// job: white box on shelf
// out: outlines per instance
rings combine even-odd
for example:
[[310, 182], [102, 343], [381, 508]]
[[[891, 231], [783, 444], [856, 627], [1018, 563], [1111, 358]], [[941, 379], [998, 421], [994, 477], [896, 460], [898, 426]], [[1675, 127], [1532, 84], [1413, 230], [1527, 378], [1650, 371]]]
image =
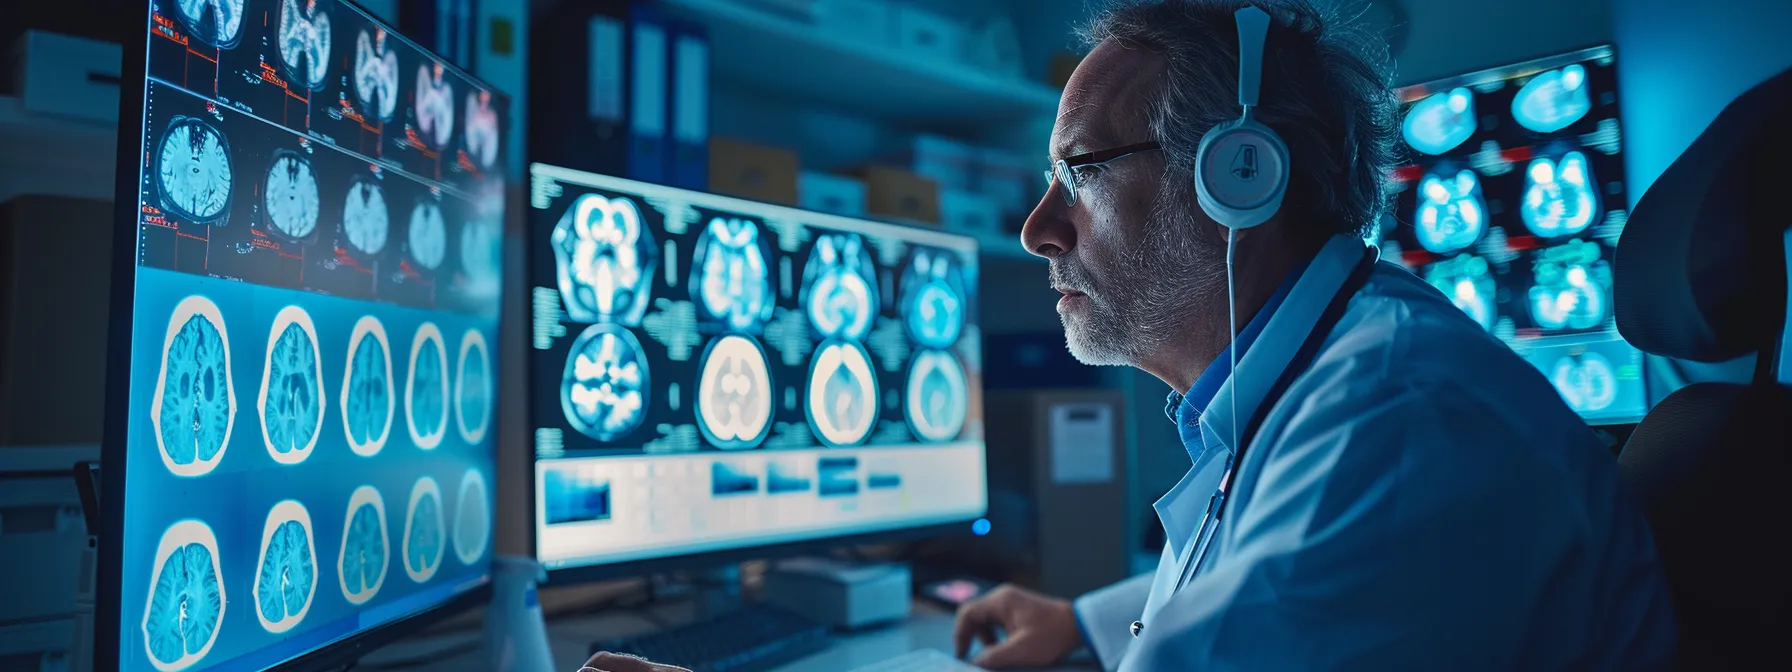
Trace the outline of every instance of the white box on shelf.
[[815, 0], [811, 12], [816, 29], [833, 36], [872, 46], [887, 46], [894, 41], [893, 6], [885, 0]]
[[122, 48], [119, 44], [31, 29], [24, 33], [14, 45], [12, 56], [16, 87], [24, 108], [32, 113], [54, 115], [104, 122], [115, 122], [118, 113]]
[[867, 208], [867, 185], [861, 180], [844, 176], [812, 171], [801, 171], [798, 180], [798, 191], [799, 207], [808, 210], [852, 217], [865, 217]]
[[965, 58], [969, 63], [992, 73], [1018, 79], [1024, 77], [1024, 62], [1017, 28], [1012, 18], [1006, 15], [994, 15], [970, 27], [965, 42]]
[[814, 10], [819, 0], [745, 0], [746, 4], [753, 5], [760, 9], [774, 13], [805, 21], [811, 21], [814, 17]]
[[961, 62], [965, 51], [967, 28], [951, 18], [913, 6], [904, 4], [895, 6], [895, 18], [897, 47], [911, 57], [932, 60], [947, 64]]
[[978, 151], [976, 167], [977, 179], [976, 189], [994, 200], [1004, 214], [1029, 212], [1036, 204], [1044, 185], [1044, 162], [1030, 160], [1025, 156], [1012, 151], [994, 148], [985, 148]]
[[975, 187], [973, 178], [977, 169], [977, 150], [966, 143], [949, 137], [926, 134], [916, 134], [904, 150], [904, 158], [910, 171], [935, 181], [941, 189], [971, 189]]
[[1001, 233], [1003, 212], [995, 201], [986, 195], [959, 189], [951, 189], [941, 191], [940, 204], [942, 227], [949, 231], [980, 236], [993, 236]]

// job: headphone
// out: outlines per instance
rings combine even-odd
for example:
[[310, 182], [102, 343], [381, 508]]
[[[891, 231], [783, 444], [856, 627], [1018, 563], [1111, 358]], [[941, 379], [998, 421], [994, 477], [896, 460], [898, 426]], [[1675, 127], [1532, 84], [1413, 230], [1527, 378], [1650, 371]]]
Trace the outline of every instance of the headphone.
[[1242, 111], [1238, 119], [1215, 127], [1204, 135], [1198, 147], [1194, 177], [1199, 204], [1209, 217], [1229, 229], [1238, 230], [1257, 226], [1275, 215], [1282, 202], [1289, 176], [1289, 160], [1287, 146], [1275, 131], [1251, 118], [1251, 112], [1258, 102], [1263, 66], [1263, 56], [1270, 17], [1254, 5], [1236, 11], [1239, 48], [1239, 101]]

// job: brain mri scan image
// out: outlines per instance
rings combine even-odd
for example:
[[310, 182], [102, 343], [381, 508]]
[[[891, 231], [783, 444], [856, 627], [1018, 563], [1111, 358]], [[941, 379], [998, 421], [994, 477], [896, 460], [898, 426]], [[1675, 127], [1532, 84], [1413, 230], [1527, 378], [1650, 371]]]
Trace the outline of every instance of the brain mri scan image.
[[378, 319], [370, 315], [362, 317], [356, 322], [349, 340], [349, 360], [345, 371], [340, 399], [344, 428], [350, 449], [357, 455], [368, 457], [379, 453], [389, 438], [396, 403], [390, 344], [385, 329]]
[[493, 107], [490, 91], [478, 90], [467, 95], [465, 122], [465, 142], [467, 154], [480, 169], [491, 169], [498, 158], [501, 138], [501, 130], [497, 110]]
[[439, 62], [427, 61], [418, 68], [415, 99], [414, 103], [419, 135], [432, 147], [438, 149], [447, 145], [454, 129], [456, 103], [452, 83], [445, 75], [445, 67]]
[[1569, 406], [1578, 413], [1588, 413], [1601, 411], [1609, 407], [1616, 400], [1618, 384], [1614, 367], [1608, 359], [1594, 351], [1575, 356], [1565, 356], [1558, 359], [1550, 372], [1550, 378]]
[[872, 327], [879, 304], [876, 271], [870, 254], [859, 234], [823, 234], [816, 240], [804, 269], [804, 286], [803, 299], [811, 325], [825, 339], [860, 340]]
[[967, 308], [962, 277], [956, 257], [950, 252], [921, 249], [915, 253], [905, 274], [903, 288], [905, 321], [910, 337], [923, 347], [938, 349], [950, 347], [956, 342], [964, 324]]
[[761, 324], [771, 316], [776, 296], [771, 281], [767, 255], [762, 244], [758, 225], [750, 220], [718, 217], [709, 221], [696, 245], [690, 284], [696, 289], [698, 304], [709, 317], [723, 323], [729, 330], [746, 330]]
[[613, 441], [636, 429], [644, 420], [649, 399], [650, 378], [646, 354], [637, 338], [626, 329], [614, 324], [599, 324], [587, 328], [573, 343], [563, 375], [561, 397], [563, 410], [569, 423], [580, 432], [598, 441]]
[[402, 552], [406, 573], [415, 582], [421, 583], [430, 580], [439, 568], [446, 546], [440, 487], [433, 478], [423, 477], [417, 481], [411, 492], [402, 543]]
[[906, 395], [906, 415], [912, 431], [923, 441], [942, 442], [956, 438], [963, 428], [966, 420], [969, 392], [964, 368], [948, 351], [928, 350], [917, 355], [910, 369]]
[[1422, 248], [1435, 254], [1446, 254], [1466, 248], [1478, 241], [1487, 228], [1486, 212], [1479, 180], [1472, 170], [1461, 170], [1452, 179], [1429, 174], [1421, 181], [1417, 210], [1414, 219], [1415, 235]]
[[377, 181], [360, 176], [353, 179], [344, 203], [342, 226], [347, 241], [352, 249], [365, 255], [376, 255], [384, 249], [389, 234], [389, 213], [382, 189]]
[[330, 18], [318, 0], [282, 0], [278, 21], [278, 46], [280, 55], [291, 84], [296, 84], [315, 90], [323, 89], [331, 50], [331, 35]]
[[233, 430], [236, 407], [229, 341], [221, 311], [212, 301], [200, 296], [190, 296], [177, 304], [169, 323], [163, 344], [162, 359], [151, 410], [157, 443], [165, 466], [175, 475], [191, 477], [209, 473], [222, 458]]
[[324, 389], [316, 329], [309, 314], [297, 306], [287, 306], [276, 315], [270, 335], [258, 404], [264, 439], [270, 455], [277, 463], [290, 465], [304, 461], [311, 453], [321, 432], [324, 406]]
[[158, 155], [155, 177], [163, 208], [171, 215], [197, 223], [220, 225], [225, 223], [232, 194], [233, 177], [231, 156], [227, 139], [213, 127], [198, 118], [175, 116], [163, 136]]
[[1492, 331], [1496, 320], [1496, 284], [1485, 259], [1471, 255], [1463, 255], [1429, 266], [1424, 273], [1425, 280], [1449, 297], [1454, 304], [1470, 316], [1486, 330]]
[[292, 240], [307, 240], [316, 231], [320, 212], [320, 194], [310, 161], [300, 154], [289, 150], [279, 150], [267, 173], [265, 195], [267, 227], [270, 231]]
[[386, 31], [382, 28], [375, 27], [360, 32], [357, 39], [353, 71], [353, 86], [356, 102], [366, 120], [391, 121], [397, 108], [399, 84], [399, 65], [396, 51], [391, 48]]
[[211, 527], [204, 522], [188, 519], [175, 523], [163, 533], [154, 558], [154, 571], [142, 626], [146, 651], [152, 665], [163, 672], [172, 672], [193, 666], [207, 655], [217, 639], [228, 603], [220, 566], [218, 541]]
[[491, 523], [491, 506], [483, 473], [476, 469], [469, 469], [462, 480], [456, 502], [455, 519], [452, 542], [457, 559], [464, 565], [471, 565], [483, 557], [490, 541]]
[[1478, 127], [1473, 94], [1468, 88], [1459, 87], [1448, 91], [1435, 93], [1414, 104], [1409, 110], [1402, 124], [1402, 132], [1406, 143], [1414, 149], [1425, 154], [1438, 155], [1452, 150], [1473, 136]]
[[814, 354], [809, 372], [806, 414], [813, 430], [827, 445], [842, 446], [856, 445], [866, 439], [874, 428], [878, 410], [878, 394], [876, 377], [867, 352], [860, 344], [850, 341], [830, 341], [822, 345]]
[[1534, 284], [1529, 293], [1533, 320], [1543, 329], [1550, 330], [1593, 328], [1603, 323], [1609, 316], [1607, 289], [1609, 285], [1609, 268], [1604, 261], [1568, 261], [1539, 263], [1534, 272]]
[[411, 213], [407, 237], [409, 251], [412, 259], [421, 267], [432, 271], [440, 267], [446, 256], [447, 233], [441, 206], [436, 202], [428, 198], [420, 198]]
[[174, 4], [179, 18], [189, 34], [201, 42], [218, 48], [227, 49], [234, 47], [242, 36], [245, 0], [175, 0]]
[[252, 588], [257, 617], [264, 629], [271, 633], [282, 633], [290, 630], [303, 620], [311, 605], [316, 589], [317, 570], [312, 522], [308, 510], [296, 500], [285, 500], [276, 504], [268, 514], [261, 539], [258, 572]]
[[489, 426], [493, 405], [492, 383], [489, 354], [484, 336], [476, 330], [469, 329], [462, 337], [456, 369], [457, 373], [454, 388], [454, 395], [457, 427], [461, 437], [469, 444], [478, 444], [483, 440]]
[[557, 223], [551, 238], [556, 257], [559, 288], [569, 317], [577, 321], [614, 320], [626, 326], [638, 326], [647, 306], [657, 260], [657, 249], [636, 205], [627, 197], [606, 198], [593, 193], [578, 198]]
[[442, 334], [434, 323], [425, 322], [420, 327], [412, 343], [405, 398], [407, 422], [411, 438], [417, 447], [426, 450], [434, 449], [440, 444], [447, 430], [450, 400], [447, 353]]
[[751, 338], [739, 335], [728, 335], [712, 341], [703, 356], [696, 400], [696, 410], [699, 430], [710, 444], [723, 449], [746, 449], [759, 445], [768, 433], [776, 406], [773, 384], [763, 349]]
[[1567, 127], [1584, 117], [1591, 109], [1591, 100], [1586, 83], [1585, 67], [1577, 64], [1539, 74], [1523, 86], [1513, 99], [1512, 114], [1521, 126], [1539, 133], [1552, 133]]
[[1588, 162], [1583, 152], [1571, 151], [1558, 160], [1539, 158], [1532, 161], [1526, 172], [1526, 186], [1520, 213], [1526, 225], [1534, 234], [1545, 238], [1573, 235], [1586, 229], [1594, 220], [1598, 212], [1598, 196]]
[[378, 593], [386, 577], [390, 554], [386, 512], [383, 498], [375, 488], [364, 484], [354, 491], [349, 500], [344, 526], [344, 535], [338, 562], [339, 586], [343, 596], [349, 603], [356, 605], [365, 604]]
[[[461, 265], [470, 282], [469, 293], [477, 295], [495, 294], [501, 279], [502, 250], [501, 223], [493, 220], [475, 218], [467, 221], [461, 229], [460, 246]], [[484, 288], [486, 292], [475, 291]]]

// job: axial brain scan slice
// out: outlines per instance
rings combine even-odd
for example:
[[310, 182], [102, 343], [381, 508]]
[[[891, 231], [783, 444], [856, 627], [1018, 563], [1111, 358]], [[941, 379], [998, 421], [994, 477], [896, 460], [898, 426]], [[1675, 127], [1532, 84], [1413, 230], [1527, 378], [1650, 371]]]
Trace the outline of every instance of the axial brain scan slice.
[[872, 326], [879, 304], [875, 267], [861, 237], [857, 234], [837, 233], [820, 235], [815, 242], [804, 270], [804, 300], [811, 325], [824, 339], [857, 340], [863, 338]]
[[1537, 133], [1552, 133], [1567, 127], [1584, 117], [1591, 110], [1591, 101], [1586, 82], [1586, 73], [1583, 66], [1577, 64], [1540, 74], [1524, 85], [1513, 99], [1512, 112], [1519, 124]]
[[947, 441], [957, 437], [965, 423], [968, 405], [968, 385], [963, 367], [948, 351], [928, 350], [917, 355], [910, 369], [907, 389], [906, 414], [911, 428], [918, 438], [932, 442]]
[[374, 26], [370, 31], [364, 30], [358, 34], [353, 69], [354, 94], [364, 117], [370, 120], [391, 121], [397, 108], [399, 82], [399, 65], [396, 52], [388, 43], [386, 30]]
[[1424, 275], [1426, 281], [1448, 296], [1455, 305], [1469, 315], [1486, 330], [1492, 331], [1497, 316], [1495, 306], [1497, 289], [1486, 259], [1472, 255], [1462, 255], [1433, 265], [1426, 269]]
[[351, 451], [360, 456], [371, 456], [380, 452], [389, 437], [395, 405], [395, 398], [389, 340], [382, 324], [374, 316], [364, 316], [357, 321], [350, 338], [350, 355], [341, 395], [343, 423]]
[[223, 224], [231, 198], [233, 179], [231, 154], [226, 138], [214, 128], [198, 118], [175, 116], [163, 136], [158, 157], [157, 184], [163, 206], [173, 215], [196, 223]]
[[1608, 359], [1596, 352], [1588, 352], [1580, 355], [1560, 357], [1550, 372], [1552, 382], [1572, 409], [1580, 413], [1598, 412], [1608, 408], [1616, 400], [1618, 384], [1614, 368]]
[[948, 348], [956, 342], [965, 322], [966, 302], [962, 276], [956, 256], [949, 252], [921, 248], [914, 255], [904, 278], [904, 310], [906, 325], [911, 337], [924, 348]]
[[456, 556], [462, 564], [471, 565], [483, 556], [490, 541], [491, 524], [490, 501], [488, 497], [486, 481], [483, 473], [476, 469], [469, 469], [463, 478], [457, 499], [453, 537], [453, 544]]
[[1478, 177], [1473, 171], [1464, 169], [1457, 173], [1453, 179], [1428, 174], [1421, 182], [1417, 211], [1414, 218], [1416, 236], [1421, 246], [1432, 253], [1445, 254], [1466, 248], [1478, 240], [1486, 229], [1486, 213]]
[[807, 389], [807, 416], [814, 431], [829, 445], [842, 446], [858, 444], [870, 435], [879, 409], [876, 376], [864, 347], [853, 341], [831, 341], [823, 345], [813, 356]]
[[770, 317], [775, 301], [767, 258], [760, 236], [760, 228], [752, 220], [717, 217], [709, 221], [696, 245], [690, 286], [695, 288], [699, 304], [710, 317], [722, 323], [730, 330], [744, 330], [757, 326]]
[[588, 328], [573, 342], [562, 378], [561, 395], [563, 410], [570, 424], [581, 432], [599, 441], [613, 441], [638, 427], [646, 416], [650, 381], [646, 354], [633, 334], [615, 324], [598, 324]]
[[627, 197], [606, 198], [592, 193], [578, 198], [557, 223], [551, 238], [556, 257], [559, 288], [569, 317], [577, 321], [613, 320], [627, 326], [638, 326], [646, 309], [657, 258], [657, 249], [636, 205]]
[[1477, 120], [1472, 92], [1468, 88], [1459, 87], [1449, 91], [1432, 94], [1412, 106], [1403, 121], [1402, 132], [1407, 144], [1417, 151], [1432, 155], [1442, 154], [1466, 142], [1477, 131]]
[[1570, 151], [1557, 161], [1540, 157], [1532, 162], [1526, 172], [1526, 186], [1520, 213], [1527, 227], [1535, 234], [1546, 238], [1572, 235], [1584, 230], [1594, 221], [1598, 210], [1598, 197], [1586, 156], [1578, 151]]
[[722, 449], [742, 449], [757, 446], [769, 431], [775, 406], [774, 391], [765, 353], [753, 339], [738, 335], [726, 335], [712, 342], [703, 357], [696, 402], [698, 425], [704, 437], [710, 444]]
[[344, 597], [350, 604], [361, 605], [372, 599], [379, 591], [385, 581], [390, 553], [384, 500], [373, 486], [361, 486], [352, 493], [348, 506], [338, 564], [339, 586]]
[[408, 232], [408, 246], [411, 257], [423, 269], [434, 270], [440, 267], [446, 255], [447, 236], [445, 223], [440, 205], [429, 198], [421, 198], [412, 210]]
[[293, 240], [306, 239], [315, 232], [319, 220], [320, 202], [319, 189], [309, 160], [297, 152], [282, 150], [277, 153], [267, 173], [265, 199], [268, 230]]
[[497, 111], [492, 107], [491, 95], [489, 91], [480, 90], [467, 95], [465, 122], [466, 146], [467, 153], [481, 169], [490, 169], [497, 159], [501, 135]]
[[445, 549], [444, 528], [440, 489], [435, 480], [424, 476], [414, 486], [411, 495], [402, 544], [402, 551], [406, 573], [414, 581], [420, 583], [431, 579], [439, 567]]
[[475, 330], [468, 330], [463, 337], [459, 353], [454, 395], [457, 424], [461, 437], [470, 444], [476, 444], [483, 440], [488, 426], [492, 408], [492, 394], [490, 378], [489, 355], [483, 335]]
[[252, 590], [258, 618], [263, 628], [271, 633], [282, 633], [290, 630], [303, 620], [311, 605], [316, 586], [317, 571], [313, 529], [309, 512], [302, 504], [294, 500], [285, 500], [276, 504], [269, 513], [262, 533], [259, 568]]
[[446, 433], [448, 416], [449, 390], [446, 350], [441, 333], [435, 324], [426, 322], [419, 329], [413, 341], [410, 360], [410, 373], [406, 386], [406, 406], [409, 428], [414, 443], [420, 448], [427, 450], [437, 447]]
[[258, 403], [265, 442], [272, 458], [280, 464], [297, 464], [308, 457], [315, 445], [322, 426], [324, 392], [316, 329], [309, 315], [298, 306], [288, 306], [280, 311], [275, 319], [266, 357], [260, 398]]
[[142, 626], [147, 653], [154, 667], [165, 672], [172, 672], [190, 667], [205, 657], [216, 642], [224, 617], [227, 601], [219, 558], [219, 543], [211, 527], [199, 520], [187, 519], [176, 523], [164, 532], [154, 558], [154, 572]]
[[1608, 316], [1606, 289], [1608, 285], [1609, 269], [1603, 261], [1587, 262], [1548, 262], [1539, 264], [1535, 272], [1535, 283], [1529, 291], [1533, 318], [1541, 328], [1549, 330], [1594, 328], [1604, 322]]
[[361, 253], [370, 255], [377, 254], [384, 249], [389, 234], [389, 213], [382, 189], [378, 182], [358, 175], [352, 182], [345, 200], [342, 221], [344, 233], [351, 248]]
[[233, 427], [236, 405], [228, 337], [221, 312], [213, 302], [201, 296], [192, 296], [181, 301], [173, 312], [167, 330], [151, 413], [163, 462], [177, 476], [198, 476], [210, 472], [222, 457]]
[[178, 15], [189, 34], [206, 44], [225, 49], [234, 47], [242, 35], [245, 0], [174, 0]]
[[462, 269], [473, 284], [490, 287], [493, 292], [501, 280], [502, 250], [501, 223], [494, 221], [475, 218], [467, 221], [462, 227], [460, 239], [460, 257]]
[[440, 148], [448, 143], [454, 130], [455, 114], [455, 97], [451, 81], [444, 77], [445, 68], [439, 63], [425, 63], [418, 68], [414, 106], [416, 114], [419, 134], [433, 147]]
[[293, 83], [315, 90], [324, 86], [331, 49], [331, 36], [330, 19], [317, 0], [283, 0], [278, 23], [278, 43], [280, 56]]

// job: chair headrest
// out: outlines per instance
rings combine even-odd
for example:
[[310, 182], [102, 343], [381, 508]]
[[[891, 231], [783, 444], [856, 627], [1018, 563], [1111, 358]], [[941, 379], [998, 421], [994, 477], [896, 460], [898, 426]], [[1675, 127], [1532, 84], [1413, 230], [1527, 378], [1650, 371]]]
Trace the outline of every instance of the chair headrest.
[[1625, 226], [1614, 262], [1615, 308], [1619, 332], [1629, 343], [1652, 354], [1703, 362], [1724, 361], [1756, 352], [1771, 353], [1778, 345], [1786, 310], [1787, 275], [1783, 236], [1792, 219], [1785, 165], [1792, 157], [1792, 69], [1788, 69], [1734, 99], [1697, 139], [1665, 170], [1636, 205]]

